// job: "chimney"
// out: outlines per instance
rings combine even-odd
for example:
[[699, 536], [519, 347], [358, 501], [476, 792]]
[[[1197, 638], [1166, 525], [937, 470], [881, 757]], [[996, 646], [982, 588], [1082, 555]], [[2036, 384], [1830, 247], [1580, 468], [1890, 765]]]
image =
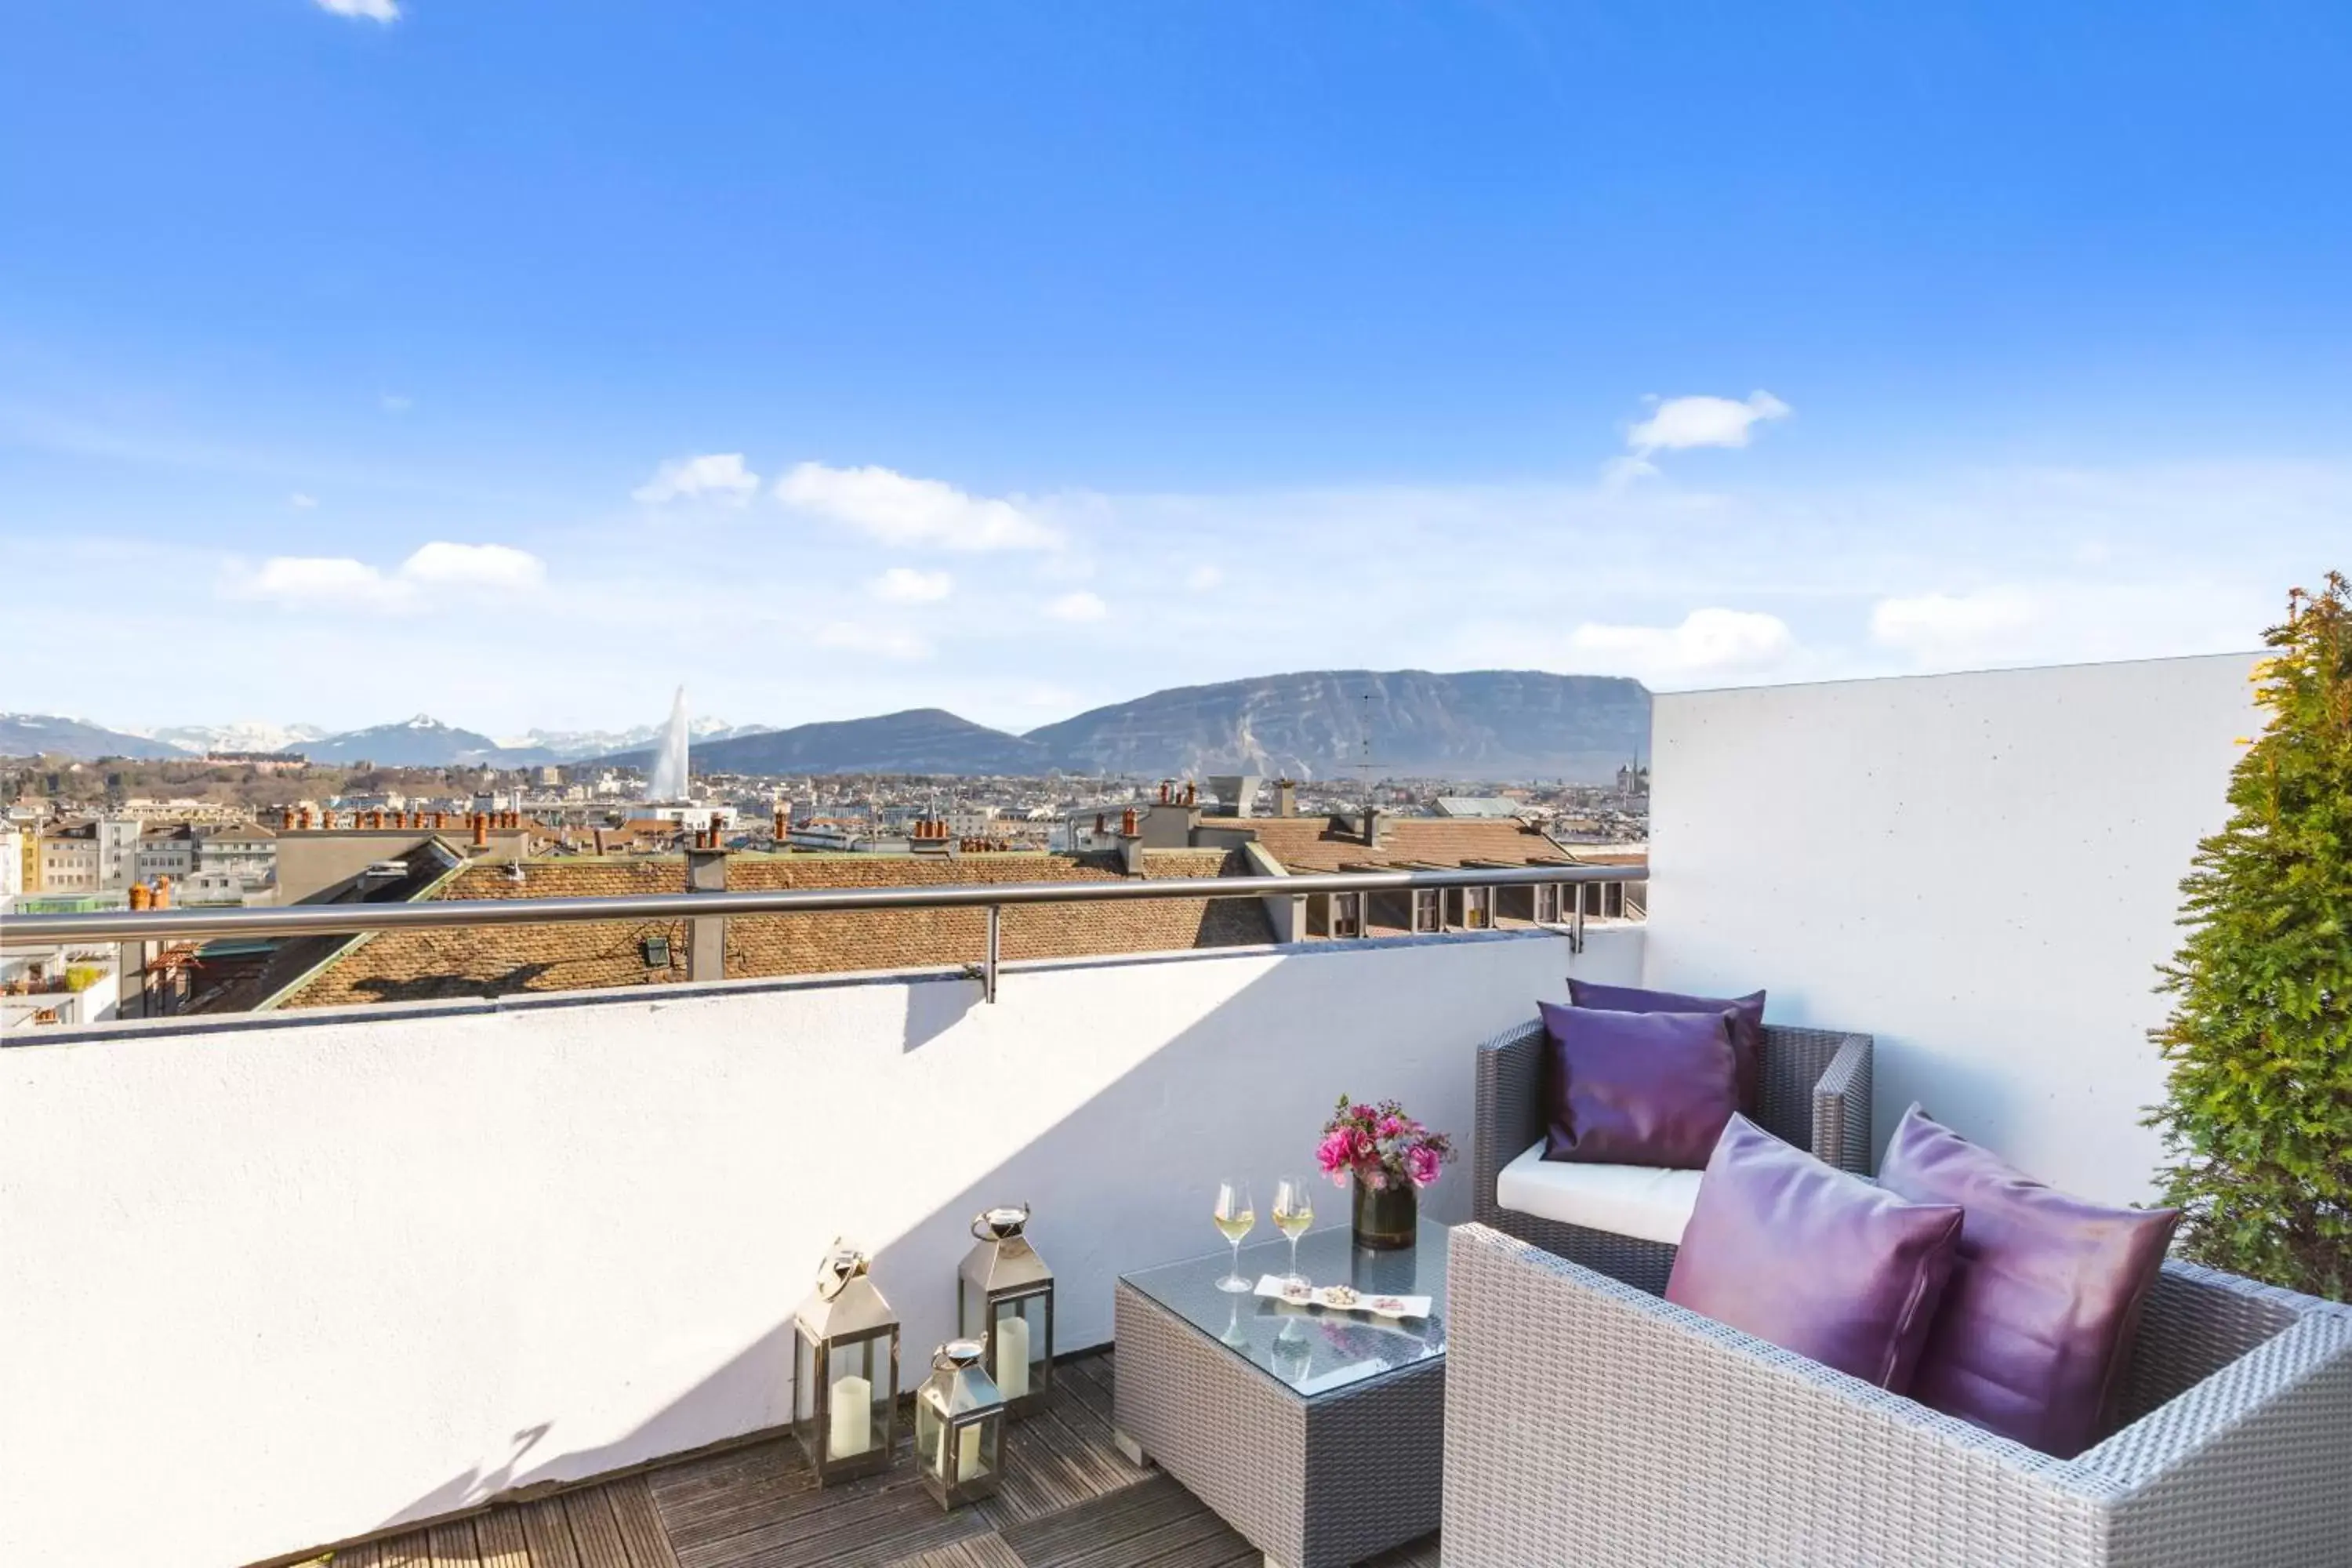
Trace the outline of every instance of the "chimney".
[[309, 806], [302, 806], [299, 811], [299, 828], [304, 831], [311, 830], [313, 824], [313, 812]]
[[1098, 838], [1108, 837], [1108, 817], [1106, 813], [1097, 813], [1095, 821], [1094, 834]]
[[774, 838], [781, 843], [788, 837], [790, 827], [790, 809], [788, 805], [780, 803], [774, 807], [772, 830]]
[[128, 889], [128, 909], [134, 912], [145, 911], [152, 907], [152, 896], [148, 887], [142, 883], [132, 883]]
[[1276, 814], [1277, 817], [1286, 818], [1295, 817], [1297, 814], [1297, 782], [1287, 777], [1282, 777], [1276, 780]]
[[593, 829], [593, 852], [600, 858], [606, 853], [605, 830], [600, 826]]
[[[692, 982], [715, 981], [725, 979], [725, 941], [726, 922], [725, 916], [695, 916], [688, 921], [688, 979]], [[728, 851], [716, 847], [717, 828], [709, 828], [709, 844], [698, 843], [686, 854], [686, 890], [690, 894], [726, 892]]]
[[1362, 840], [1368, 847], [1380, 847], [1382, 826], [1382, 815], [1376, 805], [1367, 804], [1362, 819]]
[[155, 909], [169, 909], [172, 904], [172, 881], [168, 875], [158, 877], [151, 906]]
[[295, 828], [297, 817], [296, 810], [292, 805], [282, 808], [280, 816], [280, 831], [290, 831]]
[[446, 813], [436, 810], [431, 814], [431, 827], [437, 832], [446, 828]]
[[474, 813], [471, 819], [472, 846], [478, 849], [487, 847], [488, 821], [487, 814]]
[[1160, 805], [1172, 804], [1171, 794], [1172, 780], [1162, 779], [1159, 785], [1158, 800]]
[[1195, 781], [1189, 779], [1184, 784], [1182, 795], [1182, 804], [1188, 807], [1197, 805], [1197, 788]]
[[1118, 848], [1122, 872], [1129, 876], [1140, 877], [1143, 871], [1142, 837], [1138, 813], [1130, 806], [1123, 814]]

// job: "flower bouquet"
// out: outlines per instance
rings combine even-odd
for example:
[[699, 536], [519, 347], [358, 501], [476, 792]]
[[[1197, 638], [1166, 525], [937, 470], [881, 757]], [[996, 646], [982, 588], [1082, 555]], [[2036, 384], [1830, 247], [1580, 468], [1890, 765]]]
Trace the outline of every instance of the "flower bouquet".
[[1409, 1248], [1416, 1238], [1418, 1190], [1433, 1184], [1455, 1152], [1449, 1137], [1406, 1115], [1399, 1101], [1357, 1102], [1343, 1094], [1325, 1129], [1316, 1154], [1319, 1167], [1338, 1185], [1354, 1184], [1353, 1226], [1357, 1245], [1381, 1249]]

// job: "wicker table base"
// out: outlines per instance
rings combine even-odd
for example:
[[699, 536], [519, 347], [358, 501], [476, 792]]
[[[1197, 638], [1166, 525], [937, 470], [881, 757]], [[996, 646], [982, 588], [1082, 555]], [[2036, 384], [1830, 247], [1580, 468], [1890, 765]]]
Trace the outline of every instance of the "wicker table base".
[[1342, 1568], [1437, 1529], [1441, 1514], [1444, 1371], [1442, 1353], [1306, 1396], [1121, 1279], [1114, 1298], [1118, 1367], [1114, 1388], [1114, 1419], [1121, 1447], [1138, 1462], [1156, 1462], [1258, 1548], [1275, 1568]]

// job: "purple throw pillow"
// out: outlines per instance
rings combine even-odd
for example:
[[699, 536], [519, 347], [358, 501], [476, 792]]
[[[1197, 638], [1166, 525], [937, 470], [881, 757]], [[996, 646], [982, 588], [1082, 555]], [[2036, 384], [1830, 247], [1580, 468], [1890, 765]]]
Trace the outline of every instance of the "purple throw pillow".
[[1539, 1003], [1548, 1037], [1545, 1088], [1548, 1121], [1546, 1160], [1701, 1169], [1738, 1105], [1736, 1064], [1726, 1015], [1613, 1012]]
[[1708, 1163], [1664, 1292], [1666, 1300], [1892, 1392], [1906, 1393], [1952, 1267], [1963, 1220], [1958, 1205], [1910, 1203], [1776, 1139], [1744, 1117], [1734, 1116]]
[[1925, 1405], [2057, 1458], [2073, 1458], [2097, 1438], [2113, 1405], [2145, 1301], [2158, 1275], [2179, 1211], [2123, 1209], [2089, 1203], [2040, 1184], [1929, 1119], [1915, 1104], [1893, 1133], [1879, 1176], [1885, 1189], [1914, 1201], [1960, 1205], [1966, 1215], [1953, 1274], [1919, 1363], [1910, 1394]]
[[1717, 999], [1638, 988], [1594, 984], [1570, 978], [1569, 984], [1571, 1003], [1576, 1006], [1633, 1013], [1732, 1013], [1736, 1016], [1732, 1042], [1738, 1062], [1739, 1110], [1753, 1116], [1759, 1107], [1762, 1022], [1767, 993], [1760, 990], [1740, 998]]

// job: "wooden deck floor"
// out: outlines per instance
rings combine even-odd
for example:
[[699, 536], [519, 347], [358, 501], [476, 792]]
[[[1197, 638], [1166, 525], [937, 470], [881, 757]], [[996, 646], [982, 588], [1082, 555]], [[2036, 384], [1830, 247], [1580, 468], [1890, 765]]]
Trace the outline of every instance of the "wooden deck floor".
[[[905, 1461], [886, 1475], [819, 1492], [796, 1447], [779, 1440], [668, 1467], [335, 1553], [331, 1568], [1257, 1568], [1259, 1554], [1164, 1473], [1134, 1468], [1112, 1447], [1109, 1421], [1114, 1358], [1108, 1353], [1076, 1359], [1056, 1370], [1066, 1393], [1055, 1406], [1009, 1426], [1003, 1486], [998, 1495], [949, 1514], [934, 1504]], [[1376, 1568], [1437, 1568], [1435, 1536], [1375, 1558]]]

